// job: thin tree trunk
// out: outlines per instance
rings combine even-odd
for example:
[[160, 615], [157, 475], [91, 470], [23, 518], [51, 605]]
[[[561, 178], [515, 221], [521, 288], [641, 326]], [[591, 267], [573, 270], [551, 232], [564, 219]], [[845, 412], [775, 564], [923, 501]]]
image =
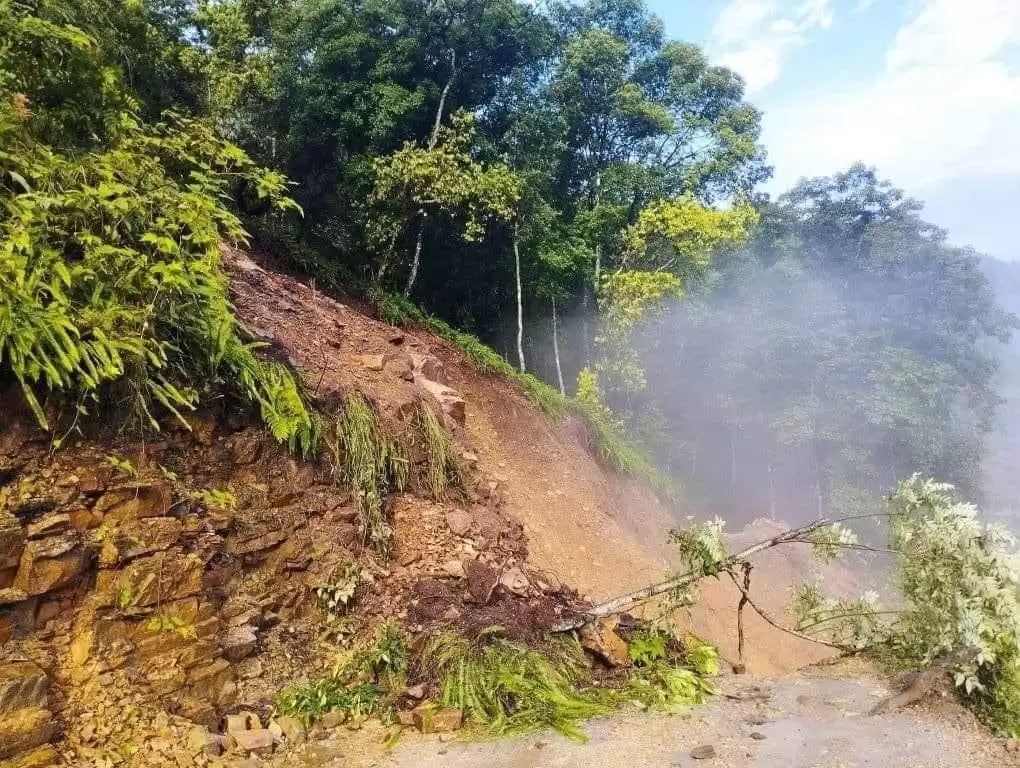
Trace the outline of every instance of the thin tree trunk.
[[515, 260], [516, 297], [517, 307], [517, 337], [516, 339], [519, 368], [522, 373], [526, 371], [523, 349], [523, 305], [522, 294], [521, 265], [519, 245], [519, 234], [517, 225], [515, 223], [513, 245]]
[[396, 241], [399, 234], [399, 229], [395, 228], [387, 249], [376, 275], [376, 282], [381, 284], [389, 265], [395, 246]]
[[[451, 67], [450, 74], [442, 90], [434, 121], [433, 127], [428, 144], [428, 150], [434, 149], [438, 141], [439, 133], [441, 127], [447, 99], [457, 74], [456, 52], [451, 49]], [[404, 296], [409, 297], [414, 287], [418, 274], [427, 219], [427, 214], [423, 211], [419, 211], [421, 219], [417, 235], [411, 270], [404, 291]]]
[[421, 219], [416, 238], [416, 243], [412, 261], [411, 269], [404, 291], [404, 297], [410, 297], [412, 291], [417, 278], [419, 269], [426, 223], [427, 217], [424, 212], [420, 212]]
[[557, 314], [555, 298], [552, 298], [552, 325], [553, 345], [555, 362], [558, 382], [561, 395], [566, 395], [559, 351]]
[[446, 102], [453, 83], [457, 74], [457, 68], [456, 51], [450, 50], [451, 62], [451, 67], [450, 74], [443, 88], [437, 110], [433, 127], [428, 145], [429, 150], [434, 149], [438, 140], [439, 131], [441, 127]]

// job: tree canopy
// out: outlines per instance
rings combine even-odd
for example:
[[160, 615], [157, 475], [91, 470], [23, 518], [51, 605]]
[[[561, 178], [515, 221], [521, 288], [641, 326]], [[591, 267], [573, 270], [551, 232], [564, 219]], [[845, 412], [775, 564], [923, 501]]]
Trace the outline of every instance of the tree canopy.
[[[770, 177], [758, 110], [745, 100], [743, 80], [690, 43], [672, 40], [641, 0], [527, 3], [510, 0], [43, 0], [1, 0], [0, 74], [4, 248], [0, 277], [8, 291], [0, 307], [2, 374], [21, 380], [30, 402], [132, 380], [153, 422], [199, 399], [206, 388], [259, 361], [232, 317], [216, 252], [218, 240], [246, 238], [327, 289], [374, 295], [392, 320], [411, 316], [388, 297], [401, 291], [459, 340], [478, 335], [504, 357], [478, 353], [488, 369], [528, 371], [533, 395], [544, 379], [578, 400], [603, 426], [638, 443], [694, 497], [750, 515], [873, 504], [877, 493], [914, 470], [938, 475], [972, 493], [997, 402], [993, 345], [1007, 338], [1015, 322], [999, 308], [972, 252], [949, 245], [945, 234], [921, 219], [921, 205], [862, 165], [828, 178], [805, 180], [774, 201], [758, 189]], [[312, 428], [295, 404], [275, 421], [289, 437]], [[243, 390], [271, 412], [282, 402], [261, 386], [241, 378]], [[300, 397], [273, 372], [270, 377], [294, 404]]]

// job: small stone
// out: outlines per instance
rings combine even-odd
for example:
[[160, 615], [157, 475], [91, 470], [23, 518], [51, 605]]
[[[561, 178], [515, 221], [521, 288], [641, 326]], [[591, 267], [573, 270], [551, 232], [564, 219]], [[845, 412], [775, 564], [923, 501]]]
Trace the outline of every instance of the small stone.
[[404, 710], [397, 713], [397, 720], [400, 725], [406, 727], [415, 727], [414, 713], [411, 711]]
[[511, 593], [521, 596], [526, 595], [530, 584], [527, 578], [521, 569], [517, 567], [513, 567], [504, 572], [500, 578], [500, 584]]
[[257, 645], [257, 637], [254, 629], [248, 625], [234, 626], [228, 631], [222, 642], [223, 655], [228, 661], [239, 662], [251, 655]]
[[363, 355], [359, 356], [359, 360], [365, 368], [371, 371], [381, 371], [384, 369], [385, 361], [385, 356], [380, 354], [373, 354], [371, 355]]
[[238, 751], [246, 753], [263, 754], [271, 754], [274, 743], [274, 738], [272, 733], [267, 729], [258, 729], [236, 732], [231, 735], [234, 740]]
[[441, 567], [444, 573], [455, 578], [464, 578], [465, 574], [463, 563], [459, 560], [452, 560], [443, 564]]
[[344, 724], [347, 718], [346, 713], [340, 710], [335, 710], [326, 713], [319, 719], [318, 723], [325, 729], [332, 729]]
[[237, 733], [249, 730], [257, 730], [261, 729], [261, 722], [259, 718], [255, 713], [245, 711], [226, 716], [225, 733], [232, 736]]
[[271, 721], [266, 729], [272, 734], [274, 740], [274, 744], [280, 744], [284, 742], [284, 734], [282, 728], [277, 721]]
[[747, 669], [745, 664], [741, 663], [737, 663], [732, 665], [732, 670], [735, 675], [743, 675], [747, 673]]
[[411, 698], [419, 700], [423, 699], [427, 692], [425, 684], [419, 682], [419, 684], [409, 687], [405, 691], [405, 695]]
[[767, 739], [766, 735], [760, 732], [755, 731], [750, 734], [750, 738], [761, 741]]
[[281, 716], [275, 721], [287, 742], [292, 745], [296, 745], [304, 742], [306, 737], [305, 729], [300, 722], [296, 718], [289, 716]]
[[424, 734], [437, 733], [447, 733], [461, 729], [463, 721], [463, 714], [461, 710], [452, 708], [435, 709], [435, 707], [423, 706], [415, 709], [412, 713], [416, 727]]
[[451, 532], [456, 536], [464, 536], [469, 532], [473, 524], [473, 519], [471, 515], [463, 509], [455, 508], [446, 513], [446, 522]]
[[691, 757], [696, 760], [712, 759], [717, 755], [714, 746], [710, 745], [703, 745], [698, 747], [697, 747], [691, 751]]

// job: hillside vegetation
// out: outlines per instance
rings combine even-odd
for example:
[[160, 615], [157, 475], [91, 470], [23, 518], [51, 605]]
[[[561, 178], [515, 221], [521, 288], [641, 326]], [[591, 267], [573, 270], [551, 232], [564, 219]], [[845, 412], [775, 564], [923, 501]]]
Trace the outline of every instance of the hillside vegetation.
[[[919, 606], [909, 626], [888, 625], [881, 645], [902, 662], [929, 664], [974, 648], [954, 677], [966, 696], [1002, 733], [1020, 733], [1020, 614], [1008, 535], [990, 528], [943, 483], [905, 479], [919, 473], [948, 480], [968, 498], [980, 497], [984, 444], [997, 407], [995, 346], [1007, 342], [1018, 321], [999, 306], [975, 254], [921, 218], [922, 205], [862, 164], [828, 178], [806, 179], [773, 201], [760, 188], [770, 176], [759, 111], [745, 100], [743, 80], [692, 44], [671, 40], [641, 0], [198, 0], [0, 0], [0, 396], [13, 389], [48, 438], [49, 455], [99, 423], [127, 436], [196, 428], [191, 412], [252, 413], [290, 454], [328, 468], [330, 493], [350, 492], [364, 559], [392, 555], [391, 499], [411, 486], [437, 503], [454, 487], [475, 505], [452, 437], [459, 419], [415, 402], [396, 404], [401, 436], [390, 435], [368, 396], [337, 373], [328, 392], [306, 375], [267, 329], [245, 328], [233, 306], [223, 254], [242, 244], [304, 278], [319, 320], [336, 308], [320, 294], [364, 299], [386, 323], [429, 330], [456, 346], [479, 371], [509, 378], [552, 422], [575, 416], [591, 449], [609, 466], [651, 482], [662, 495], [738, 518], [890, 517], [882, 497], [901, 481], [893, 542]], [[669, 709], [702, 697], [700, 644], [668, 642], [659, 628], [627, 627], [628, 638], [654, 645], [647, 658], [622, 657], [614, 691], [576, 690], [584, 678], [580, 649], [541, 637], [542, 652], [476, 631], [479, 647], [439, 634], [413, 671], [443, 687], [439, 702], [501, 732], [547, 724], [573, 734], [577, 719], [621, 705], [629, 697]], [[372, 659], [286, 694], [280, 706], [309, 721], [326, 709], [378, 712], [409, 668], [403, 643], [381, 629]], [[673, 534], [700, 579], [744, 566], [724, 554], [719, 522]], [[67, 539], [74, 567], [36, 594], [69, 586], [109, 532], [93, 521]], [[173, 470], [146, 478], [198, 507], [228, 506], [226, 498], [176, 486]], [[407, 360], [398, 386], [419, 381], [443, 407], [458, 399]], [[353, 588], [344, 565], [318, 595], [334, 611]], [[14, 519], [10, 571], [38, 548]], [[814, 610], [873, 610], [871, 601], [832, 604], [813, 592]], [[859, 547], [825, 524], [830, 549]], [[311, 326], [310, 349], [327, 343], [328, 327]], [[17, 502], [32, 527], [40, 510], [26, 497]], [[940, 634], [926, 645], [913, 642], [936, 623]], [[924, 612], [924, 590], [946, 593]], [[244, 279], [267, 281], [252, 262]]]

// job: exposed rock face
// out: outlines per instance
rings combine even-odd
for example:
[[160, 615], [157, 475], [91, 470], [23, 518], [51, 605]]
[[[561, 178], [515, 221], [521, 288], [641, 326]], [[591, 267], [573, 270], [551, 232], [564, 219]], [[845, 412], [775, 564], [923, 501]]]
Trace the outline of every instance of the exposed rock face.
[[25, 532], [18, 519], [14, 515], [4, 512], [0, 512], [0, 571], [18, 567], [26, 536]]
[[0, 759], [10, 758], [21, 753], [30, 751], [47, 743], [54, 733], [54, 717], [47, 707], [47, 678], [41, 668], [30, 662], [13, 662], [0, 665]]

